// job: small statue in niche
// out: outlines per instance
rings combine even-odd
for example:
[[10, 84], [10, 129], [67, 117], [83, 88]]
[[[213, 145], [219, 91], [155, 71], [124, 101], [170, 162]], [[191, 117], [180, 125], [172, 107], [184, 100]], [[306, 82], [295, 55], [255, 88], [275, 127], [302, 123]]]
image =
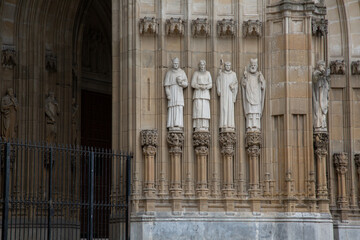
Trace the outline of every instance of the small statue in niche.
[[195, 131], [199, 131], [203, 130], [207, 131], [209, 129], [210, 113], [210, 90], [212, 87], [212, 79], [209, 71], [206, 71], [206, 64], [205, 60], [200, 60], [199, 65], [199, 70], [194, 72], [192, 79], [191, 85], [194, 89], [193, 102], [193, 126], [195, 129]]
[[12, 88], [8, 88], [6, 92], [6, 94], [2, 99], [1, 103], [2, 123], [2, 134], [1, 134], [4, 139], [10, 139], [15, 137], [16, 120], [16, 116], [18, 108], [18, 102], [14, 94], [14, 92]]
[[328, 111], [329, 93], [330, 85], [330, 70], [326, 68], [326, 65], [324, 61], [320, 61], [317, 63], [317, 67], [313, 73], [312, 80], [312, 89], [313, 111], [314, 131], [327, 131], [327, 120], [326, 116]]
[[168, 102], [168, 109], [167, 128], [170, 130], [182, 130], [183, 126], [183, 112], [184, 102], [183, 89], [188, 86], [188, 80], [186, 75], [184, 71], [180, 68], [179, 59], [175, 57], [172, 61], [172, 69], [168, 70], [165, 77], [164, 84], [166, 94]]
[[73, 144], [77, 145], [78, 143], [78, 119], [79, 107], [77, 103], [75, 98], [73, 98], [72, 101], [72, 130]]
[[[237, 78], [236, 73], [231, 70], [231, 62], [225, 62], [224, 66], [226, 66], [224, 70], [220, 69], [216, 84], [217, 86], [217, 93], [220, 98], [220, 117], [219, 128], [224, 131], [231, 130], [233, 131], [235, 129], [234, 110], [234, 104], [235, 104], [238, 91], [238, 82]], [[221, 62], [222, 64], [222, 59]]]
[[49, 91], [48, 96], [45, 101], [45, 109], [46, 129], [46, 141], [49, 143], [53, 143], [56, 141], [57, 133], [57, 118], [60, 112], [58, 103], [54, 96], [54, 92]]
[[246, 131], [260, 131], [261, 127], [261, 119], [264, 106], [266, 83], [263, 75], [258, 69], [258, 59], [251, 59], [247, 70], [245, 67], [244, 75], [241, 86], [242, 86], [242, 92], [244, 113], [246, 118]]

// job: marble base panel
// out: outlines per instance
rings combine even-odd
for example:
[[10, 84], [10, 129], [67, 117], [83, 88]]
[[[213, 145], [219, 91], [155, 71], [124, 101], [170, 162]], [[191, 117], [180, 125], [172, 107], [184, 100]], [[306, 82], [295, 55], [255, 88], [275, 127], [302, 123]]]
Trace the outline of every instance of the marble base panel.
[[148, 240], [152, 239], [161, 240], [175, 239], [179, 240], [198, 239], [210, 240], [225, 239], [250, 240], [257, 239], [313, 239], [327, 240], [334, 239], [333, 228], [333, 224], [330, 214], [292, 213], [257, 213], [259, 214], [248, 213], [182, 213], [178, 215], [174, 215], [170, 213], [162, 213], [156, 212], [151, 215], [147, 214], [138, 214], [132, 216], [131, 231], [131, 239], [141, 239]]
[[360, 221], [346, 221], [348, 222], [344, 222], [334, 223], [334, 239], [337, 240], [351, 240], [360, 239]]

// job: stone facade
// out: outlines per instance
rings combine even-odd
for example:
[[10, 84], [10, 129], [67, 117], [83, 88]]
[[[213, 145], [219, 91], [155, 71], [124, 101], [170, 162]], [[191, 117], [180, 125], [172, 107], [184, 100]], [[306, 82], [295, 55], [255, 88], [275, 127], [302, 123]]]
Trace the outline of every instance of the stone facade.
[[[31, 0], [27, 1], [5, 0], [0, 3], [0, 42], [2, 53], [0, 90], [2, 98], [11, 87], [18, 102], [15, 138], [40, 141], [47, 138], [45, 109], [47, 93], [53, 92], [60, 108], [56, 120], [56, 137], [50, 139], [59, 143], [76, 143], [74, 132], [80, 135], [81, 126], [77, 125], [78, 130], [73, 131], [73, 101], [81, 108], [81, 91], [85, 89], [112, 94], [112, 144], [114, 149], [128, 150], [134, 153], [132, 173], [132, 232], [135, 239], [145, 238], [149, 227], [154, 238], [160, 234], [165, 240], [175, 236], [168, 228], [187, 229], [188, 236], [197, 236], [189, 225], [195, 220], [199, 229], [224, 226], [230, 232], [244, 233], [247, 229], [235, 229], [228, 222], [249, 224], [249, 234], [259, 231], [267, 238], [290, 238], [299, 230], [294, 223], [300, 221], [311, 229], [318, 229], [310, 236], [301, 231], [303, 238], [328, 239], [360, 234], [359, 181], [360, 123], [360, 28], [360, 7], [357, 1], [316, 0], [312, 1], [254, 0], [131, 0], [95, 1], [90, 9], [86, 0], [62, 1]], [[171, 68], [171, 60], [176, 57], [180, 58], [180, 65], [189, 80], [198, 68], [199, 61], [204, 60], [213, 80], [218, 76], [222, 60], [232, 63], [232, 69], [240, 78], [251, 59], [258, 59], [258, 66], [266, 81], [266, 92], [261, 120], [261, 132], [247, 133], [241, 90], [234, 104], [235, 128], [230, 132], [219, 130], [220, 102], [216, 92], [216, 80], [210, 92], [210, 105], [211, 115], [208, 133], [194, 133], [192, 113], [194, 88], [184, 88], [183, 128], [179, 131], [169, 131], [166, 126], [167, 118], [167, 99], [163, 84], [166, 72]], [[324, 60], [331, 73], [326, 131], [313, 132], [312, 75], [319, 60]], [[283, 229], [276, 237], [265, 232], [278, 227]], [[217, 239], [216, 235], [209, 235], [204, 231], [205, 239]], [[220, 225], [213, 224], [212, 217], [221, 221]]]

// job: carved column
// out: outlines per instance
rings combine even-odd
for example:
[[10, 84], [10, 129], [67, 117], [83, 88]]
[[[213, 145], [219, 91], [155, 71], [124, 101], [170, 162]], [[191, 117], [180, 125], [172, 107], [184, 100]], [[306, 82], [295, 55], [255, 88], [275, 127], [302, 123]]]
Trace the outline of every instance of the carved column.
[[343, 152], [341, 153], [335, 153], [334, 156], [334, 164], [336, 171], [338, 175], [338, 199], [337, 199], [339, 210], [346, 209], [349, 207], [348, 201], [348, 197], [346, 191], [346, 174], [348, 170], [348, 157], [347, 153]]
[[326, 161], [328, 153], [328, 140], [329, 142], [328, 133], [326, 132], [320, 132], [316, 133], [316, 131], [313, 136], [314, 138], [314, 150], [317, 163], [317, 189], [316, 194], [318, 199], [318, 203], [320, 212], [329, 212], [329, 202], [327, 185], [326, 170]]
[[145, 211], [155, 211], [155, 199], [156, 195], [155, 182], [155, 160], [156, 150], [158, 143], [157, 138], [158, 140], [158, 134], [157, 130], [141, 130], [141, 143], [143, 151], [144, 157], [144, 183], [145, 207]]
[[[358, 177], [358, 182], [360, 185], [360, 154], [358, 153], [359, 154], [355, 154], [354, 157], [355, 164], [357, 169]], [[359, 188], [358, 191], [360, 191]], [[360, 206], [360, 203], [359, 204]]]
[[208, 202], [207, 202], [209, 191], [208, 187], [207, 166], [207, 160], [209, 151], [210, 139], [210, 131], [196, 131], [193, 135], [193, 142], [195, 150], [197, 166], [197, 181], [196, 194], [199, 200], [199, 211], [206, 211], [208, 207]]
[[182, 208], [181, 203], [181, 196], [182, 192], [181, 183], [181, 164], [182, 150], [184, 139], [184, 135], [182, 131], [178, 131], [174, 130], [175, 131], [169, 131], [168, 134], [167, 139], [169, 147], [170, 163], [170, 195], [173, 199], [172, 204], [173, 202], [173, 211], [176, 212], [181, 211]]
[[252, 207], [252, 211], [259, 212], [260, 210], [260, 192], [261, 194], [259, 179], [259, 160], [261, 144], [261, 140], [262, 140], [260, 131], [256, 131], [252, 132], [247, 132], [246, 135], [246, 147], [248, 156], [249, 164], [249, 169], [250, 185], [249, 194], [251, 202]]
[[220, 132], [219, 141], [220, 141], [221, 151], [223, 163], [223, 171], [224, 169], [223, 176], [223, 187], [222, 192], [225, 199], [225, 207], [226, 211], [234, 211], [234, 187], [233, 164], [233, 158], [235, 149], [234, 148], [236, 140], [235, 132], [231, 131], [224, 131]]

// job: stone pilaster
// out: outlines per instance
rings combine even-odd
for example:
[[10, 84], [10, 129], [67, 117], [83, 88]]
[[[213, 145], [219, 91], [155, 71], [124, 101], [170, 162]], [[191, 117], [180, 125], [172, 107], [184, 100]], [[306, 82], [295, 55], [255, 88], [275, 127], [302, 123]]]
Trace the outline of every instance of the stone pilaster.
[[141, 130], [141, 143], [143, 151], [144, 157], [144, 184], [145, 206], [145, 211], [155, 211], [155, 200], [156, 196], [155, 179], [155, 161], [156, 149], [158, 145], [158, 134], [157, 130]]
[[225, 207], [226, 211], [234, 211], [234, 194], [235, 192], [234, 187], [233, 164], [233, 158], [235, 150], [236, 136], [234, 131], [221, 131], [219, 138], [223, 163], [223, 187], [222, 192], [225, 199]]
[[338, 208], [341, 210], [348, 209], [349, 206], [347, 193], [346, 190], [346, 174], [348, 170], [348, 157], [347, 153], [343, 152], [341, 153], [335, 153], [334, 156], [333, 161], [334, 159], [334, 164], [338, 177], [338, 200], [337, 198]]
[[175, 213], [182, 210], [181, 202], [182, 189], [181, 184], [181, 161], [183, 150], [184, 135], [183, 131], [179, 130], [178, 131], [174, 130], [168, 132], [167, 141], [169, 146], [170, 170], [170, 195], [172, 198], [172, 208]]
[[210, 140], [211, 136], [209, 131], [198, 131], [193, 133], [193, 143], [195, 150], [197, 166], [197, 176], [196, 195], [199, 200], [199, 207], [200, 211], [205, 211], [208, 209], [208, 205], [207, 201], [209, 192], [208, 185], [208, 179], [207, 174], [208, 170], [207, 165], [209, 150]]
[[260, 192], [261, 194], [259, 179], [259, 159], [262, 139], [260, 131], [256, 131], [252, 132], [247, 132], [246, 135], [246, 148], [248, 156], [249, 166], [250, 173], [249, 171], [250, 183], [249, 194], [251, 203], [252, 211], [255, 212], [259, 212], [260, 210]]
[[329, 137], [327, 132], [321, 132], [317, 133], [315, 132], [313, 136], [314, 148], [315, 157], [317, 162], [317, 188], [316, 193], [320, 212], [329, 212], [329, 201], [327, 185], [326, 170], [326, 161], [328, 153], [328, 147]]

